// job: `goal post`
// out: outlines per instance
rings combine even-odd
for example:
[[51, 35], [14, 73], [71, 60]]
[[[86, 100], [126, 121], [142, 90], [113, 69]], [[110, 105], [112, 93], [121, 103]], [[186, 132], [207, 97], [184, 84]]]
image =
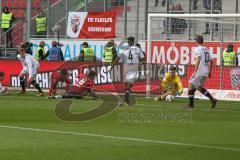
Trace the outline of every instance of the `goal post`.
[[[216, 72], [219, 76], [218, 81], [220, 83], [217, 89], [222, 90], [231, 90], [230, 84], [229, 85], [228, 87], [224, 87], [225, 83], [224, 76], [228, 76], [231, 80], [230, 75], [231, 69], [234, 69], [234, 66], [226, 68], [222, 65], [222, 57], [220, 54], [225, 50], [228, 43], [233, 43], [237, 54], [240, 50], [240, 46], [237, 45], [237, 39], [240, 39], [236, 33], [240, 31], [237, 27], [239, 24], [238, 19], [240, 19], [240, 14], [171, 14], [149, 13], [148, 16], [148, 20], [147, 24], [148, 28], [147, 37], [147, 61], [146, 84], [146, 97], [151, 97], [151, 71], [154, 57], [152, 58], [153, 52], [156, 48], [153, 48], [153, 44], [157, 41], [163, 45], [167, 45], [168, 41], [171, 45], [176, 45], [176, 43], [182, 44], [186, 43], [183, 47], [193, 45], [189, 43], [194, 43], [193, 37], [197, 34], [202, 34], [205, 39], [204, 41], [210, 42], [207, 45], [208, 48], [214, 48], [210, 51], [214, 52], [218, 52], [217, 57], [215, 56], [217, 62], [215, 66], [217, 68]], [[190, 55], [194, 50], [190, 46], [189, 49]], [[194, 64], [183, 64], [187, 67]], [[208, 26], [208, 33], [206, 33], [206, 29]], [[230, 80], [225, 80], [229, 83], [231, 84]], [[177, 64], [181, 65], [181, 62], [180, 62], [174, 64]], [[163, 61], [167, 64], [173, 64]], [[183, 26], [182, 22], [185, 22]], [[174, 26], [174, 29], [170, 28]], [[160, 62], [160, 64], [165, 64], [161, 62]], [[157, 48], [159, 51], [161, 49]], [[214, 32], [217, 31], [217, 33]]]

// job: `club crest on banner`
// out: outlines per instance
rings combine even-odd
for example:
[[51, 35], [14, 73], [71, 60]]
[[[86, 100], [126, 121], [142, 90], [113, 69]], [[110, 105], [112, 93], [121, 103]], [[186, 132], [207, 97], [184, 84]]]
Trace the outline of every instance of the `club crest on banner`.
[[72, 15], [74, 16], [71, 16], [71, 23], [72, 31], [75, 33], [77, 33], [80, 25], [80, 17], [76, 15]]
[[235, 68], [233, 69], [232, 69], [230, 73], [231, 79], [232, 88], [234, 89], [238, 89], [236, 90], [240, 89], [240, 69], [239, 68]]

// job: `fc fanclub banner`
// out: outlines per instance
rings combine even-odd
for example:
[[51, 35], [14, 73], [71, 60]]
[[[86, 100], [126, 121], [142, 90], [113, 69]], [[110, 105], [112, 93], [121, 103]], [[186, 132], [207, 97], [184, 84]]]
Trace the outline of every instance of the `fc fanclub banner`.
[[115, 31], [116, 13], [114, 12], [69, 12], [68, 18], [67, 35], [68, 37], [75, 38], [114, 38], [115, 36]]

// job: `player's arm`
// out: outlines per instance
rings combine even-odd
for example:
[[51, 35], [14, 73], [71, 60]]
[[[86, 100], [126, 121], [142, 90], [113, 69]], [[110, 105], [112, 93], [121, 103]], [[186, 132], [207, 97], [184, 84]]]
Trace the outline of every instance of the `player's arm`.
[[213, 65], [212, 56], [210, 52], [209, 54], [209, 59], [208, 64], [209, 72], [208, 77], [211, 78], [212, 69]]
[[82, 50], [81, 49], [78, 60], [80, 61], [84, 61], [84, 51]]
[[117, 55], [117, 51], [115, 47], [112, 48], [113, 58], [113, 62], [118, 56]]
[[33, 64], [31, 60], [30, 59], [26, 59], [26, 63], [28, 67], [29, 72], [29, 76], [28, 83], [30, 83], [33, 77]]
[[63, 53], [61, 49], [62, 48], [59, 48], [60, 52], [60, 56], [62, 61], [64, 61], [64, 58]]
[[120, 59], [119, 55], [114, 61], [110, 67], [109, 69], [108, 67], [108, 71], [111, 71], [116, 64], [118, 64], [118, 63]]
[[51, 83], [48, 94], [49, 97], [51, 97], [55, 94], [53, 93], [56, 92], [56, 88], [57, 88], [58, 81], [52, 77], [51, 80], [50, 84]]
[[145, 55], [143, 51], [141, 51], [143, 50], [139, 48], [139, 59], [141, 63], [144, 63], [145, 61]]
[[213, 63], [212, 59], [211, 59], [208, 64], [209, 66], [209, 72], [208, 77], [211, 78], [212, 69]]
[[183, 93], [183, 85], [181, 80], [179, 76], [177, 76], [175, 82], [176, 84], [177, 82], [178, 89], [178, 93], [181, 94]]
[[41, 58], [42, 56], [41, 60], [42, 60], [46, 59], [49, 55], [50, 54], [48, 50], [44, 56], [42, 50], [40, 50], [42, 53], [42, 54]]
[[66, 93], [69, 89], [71, 85], [71, 83], [70, 79], [68, 79], [64, 82], [66, 83], [65, 92]]
[[195, 64], [195, 68], [194, 72], [192, 76], [196, 76], [195, 75], [198, 70], [200, 64], [201, 58], [199, 55], [197, 58], [196, 56]]
[[[42, 49], [38, 51], [39, 57], [40, 60], [44, 60], [45, 57], [44, 57], [43, 50]], [[45, 56], [46, 56], [46, 55]]]
[[55, 94], [53, 93], [57, 93], [56, 92], [58, 81], [56, 74], [57, 73], [52, 73], [50, 81], [50, 86], [48, 92], [48, 96], [51, 97]]
[[18, 53], [17, 57], [20, 62], [22, 65], [23, 68], [25, 65], [24, 61]]
[[97, 58], [95, 54], [93, 49], [91, 48], [92, 51], [94, 55], [94, 61], [97, 61]]
[[167, 75], [168, 77], [167, 73], [166, 73], [161, 83], [161, 86], [163, 91], [161, 92], [166, 92], [167, 88], [167, 87], [169, 84], [169, 82], [167, 80]]

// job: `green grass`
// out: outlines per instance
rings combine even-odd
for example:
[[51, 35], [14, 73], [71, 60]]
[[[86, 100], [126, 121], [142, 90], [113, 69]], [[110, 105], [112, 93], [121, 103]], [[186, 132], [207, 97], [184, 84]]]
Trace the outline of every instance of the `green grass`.
[[[172, 103], [162, 102], [156, 102], [151, 99], [146, 99], [142, 97], [138, 97], [136, 107], [130, 108], [126, 106], [119, 108], [112, 112], [102, 117], [85, 122], [75, 122], [63, 121], [56, 117], [54, 111], [55, 107], [59, 100], [48, 100], [41, 97], [35, 97], [33, 93], [22, 96], [17, 96], [14, 94], [7, 96], [0, 96], [0, 159], [7, 160], [24, 160], [28, 159], [37, 160], [77, 160], [81, 159], [86, 160], [94, 160], [98, 159], [109, 160], [154, 160], [158, 159], [175, 160], [184, 160], [188, 159], [201, 160], [240, 160], [240, 107], [239, 102], [229, 102], [219, 101], [216, 110], [209, 110], [210, 106], [210, 102], [197, 100], [191, 115], [189, 110], [180, 107], [187, 103], [187, 99], [179, 99]], [[74, 113], [87, 111], [99, 105], [102, 101], [93, 101], [89, 98], [85, 98], [80, 100], [75, 100], [70, 110]], [[34, 128], [46, 130], [61, 131], [65, 133], [31, 130], [26, 130], [15, 128], [7, 128], [1, 126], [12, 126], [28, 128]], [[201, 147], [159, 143], [159, 141], [174, 142], [185, 144], [189, 144], [210, 146], [210, 148]], [[165, 115], [186, 115], [176, 119], [161, 119], [158, 113]], [[87, 133], [97, 135], [114, 136], [110, 137], [83, 135], [78, 133]], [[117, 137], [134, 138], [139, 140], [115, 138]], [[228, 148], [236, 148], [236, 151], [228, 150]], [[145, 115], [145, 118], [139, 118], [139, 115]], [[215, 147], [225, 147], [225, 149], [218, 149]], [[146, 119], [146, 115], [152, 115]], [[147, 142], [143, 140], [154, 140]], [[69, 132], [75, 132], [71, 135]]]

